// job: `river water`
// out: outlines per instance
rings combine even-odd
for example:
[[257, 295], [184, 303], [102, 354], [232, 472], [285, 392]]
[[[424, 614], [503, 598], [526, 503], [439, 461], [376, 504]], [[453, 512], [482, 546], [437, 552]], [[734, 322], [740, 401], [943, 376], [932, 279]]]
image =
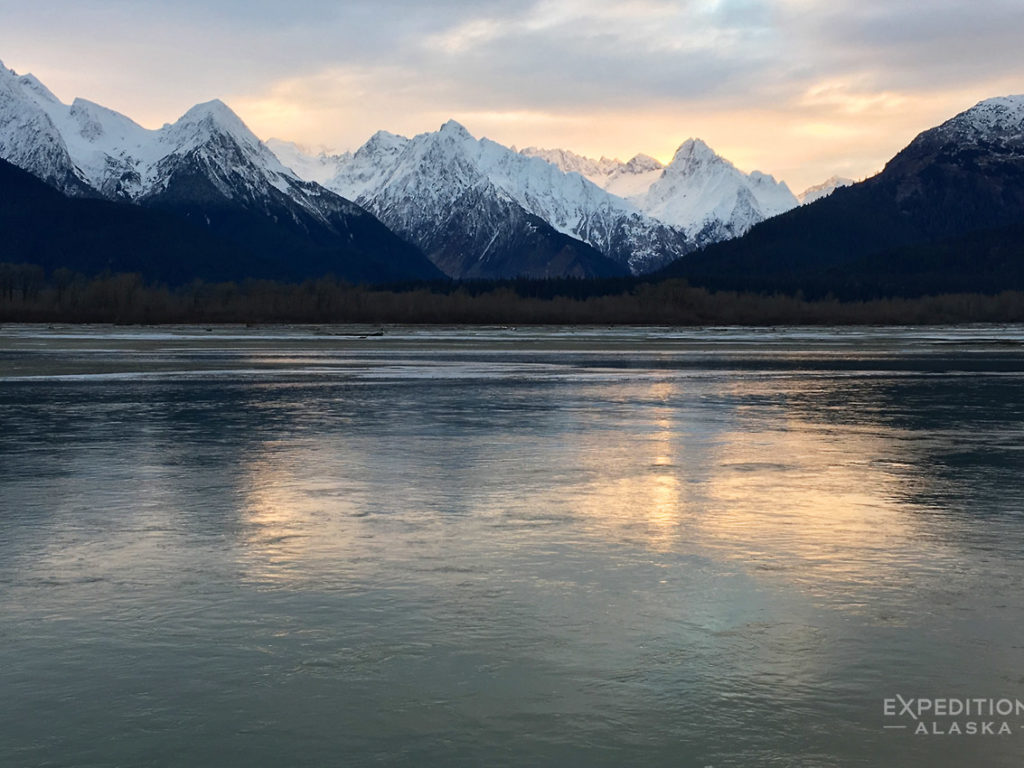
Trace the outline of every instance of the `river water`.
[[[887, 700], [1024, 700], [1024, 328], [715, 329], [421, 328], [146, 328], [7, 326], [0, 328], [0, 766], [51, 766], [1018, 766], [1024, 758], [1024, 716], [913, 716]], [[968, 734], [971, 723], [1004, 732]]]

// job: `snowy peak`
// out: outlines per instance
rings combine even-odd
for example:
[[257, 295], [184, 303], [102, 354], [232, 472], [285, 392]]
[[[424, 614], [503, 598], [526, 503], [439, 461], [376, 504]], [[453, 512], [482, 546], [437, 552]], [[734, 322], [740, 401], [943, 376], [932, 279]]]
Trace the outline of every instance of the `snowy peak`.
[[448, 119], [440, 128], [438, 132], [438, 136], [456, 138], [462, 140], [473, 140], [472, 136], [464, 126], [453, 119]]
[[798, 202], [787, 186], [770, 175], [755, 171], [746, 175], [702, 140], [691, 136], [678, 147], [670, 164], [666, 167], [650, 155], [638, 154], [627, 163], [606, 160], [597, 161], [563, 150], [524, 149], [521, 154], [542, 159], [565, 171], [579, 173], [612, 195], [625, 199], [652, 218], [683, 231], [700, 243], [737, 236], [745, 232], [757, 222], [795, 207]]
[[323, 168], [322, 181], [309, 175], [309, 165], [315, 161], [307, 155], [299, 162], [286, 163], [304, 179], [315, 180], [346, 198], [354, 201], [372, 194], [383, 185], [395, 162], [409, 143], [409, 139], [380, 129], [355, 152], [332, 157]]
[[423, 152], [435, 158], [447, 155], [458, 156], [475, 153], [477, 141], [464, 126], [453, 120], [449, 120], [441, 126], [437, 132], [421, 134], [411, 145], [423, 147]]
[[120, 138], [126, 138], [132, 134], [146, 131], [142, 127], [123, 115], [93, 102], [77, 97], [73, 102], [68, 113], [78, 127], [78, 135], [84, 139], [94, 143], [107, 136], [112, 134]]
[[766, 217], [770, 217], [786, 211], [793, 207], [792, 202], [797, 199], [785, 182], [776, 180], [773, 175], [754, 170], [748, 176], [755, 194], [765, 212]]
[[941, 151], [954, 153], [959, 149], [981, 149], [988, 153], [995, 151], [1002, 155], [1024, 156], [1024, 96], [1018, 95], [987, 99], [957, 115], [938, 126], [919, 134], [908, 147], [891, 160], [887, 167], [901, 168], [915, 159]]
[[181, 126], [199, 125], [212, 130], [217, 129], [233, 133], [248, 138], [255, 138], [235, 112], [219, 99], [215, 99], [210, 101], [193, 106], [177, 121], [176, 125]]
[[685, 173], [694, 168], [716, 162], [731, 164], [723, 158], [718, 155], [701, 139], [689, 138], [679, 146], [668, 168], [676, 172], [681, 172]]
[[161, 141], [168, 146], [173, 146], [175, 153], [187, 152], [205, 144], [214, 136], [222, 136], [229, 137], [239, 144], [255, 151], [261, 146], [261, 142], [232, 110], [218, 98], [192, 107], [175, 123], [160, 130]]
[[365, 143], [364, 148], [371, 152], [381, 151], [389, 153], [399, 151], [409, 143], [409, 139], [405, 137], [394, 134], [384, 130], [379, 130]]
[[60, 103], [56, 96], [42, 83], [33, 74], [26, 74], [16, 78], [22, 89], [33, 96], [36, 100], [56, 104]]
[[887, 163], [882, 175], [888, 178], [902, 178], [901, 187], [904, 194], [913, 194], [920, 186], [919, 181], [912, 181], [930, 163], [946, 168], [958, 167], [964, 170], [1001, 164], [1007, 161], [1024, 161], [1024, 96], [1017, 95], [987, 99], [941, 124], [920, 134], [903, 150]]
[[660, 161], [646, 154], [637, 154], [622, 167], [621, 171], [625, 173], [637, 174], [663, 170], [664, 166]]
[[357, 149], [355, 153], [351, 156], [351, 160], [365, 164], [376, 163], [387, 158], [394, 159], [405, 149], [410, 142], [408, 138], [382, 130], [373, 134], [367, 142]]
[[643, 195], [635, 199], [641, 210], [668, 224], [682, 229], [701, 244], [740, 236], [758, 222], [796, 207], [797, 201], [785, 183], [777, 182], [772, 176], [756, 171], [746, 175], [700, 139], [690, 138], [681, 144], [671, 162]]
[[37, 79], [29, 75], [22, 76], [0, 65], [0, 157], [25, 170], [69, 194], [86, 195], [93, 194], [76, 165], [58, 126], [67, 109]]
[[327, 223], [324, 217], [346, 202], [321, 199], [325, 191], [316, 183], [303, 180], [283, 164], [275, 154], [253, 134], [240, 118], [219, 99], [194, 106], [174, 124], [166, 125], [154, 134], [156, 149], [147, 156], [144, 152], [138, 168], [141, 179], [140, 189], [132, 198], [149, 200], [152, 196], [191, 197], [197, 195], [196, 178], [203, 179], [204, 199], [230, 200], [243, 207], [263, 209], [273, 200], [281, 203], [281, 196], [323, 223]]

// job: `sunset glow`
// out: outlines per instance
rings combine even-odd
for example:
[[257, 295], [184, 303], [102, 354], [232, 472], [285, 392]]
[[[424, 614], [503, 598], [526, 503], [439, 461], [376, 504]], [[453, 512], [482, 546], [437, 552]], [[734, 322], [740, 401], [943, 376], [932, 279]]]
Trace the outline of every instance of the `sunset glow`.
[[175, 119], [193, 104], [217, 97], [227, 102], [258, 134], [341, 151], [355, 149], [378, 129], [409, 135], [433, 130], [452, 117], [474, 133], [510, 145], [566, 148], [588, 156], [628, 158], [641, 151], [667, 162], [683, 139], [697, 135], [743, 170], [759, 169], [785, 180], [796, 191], [834, 174], [860, 179], [874, 173], [918, 133], [985, 98], [1024, 91], [1024, 64], [1017, 53], [1024, 12], [1019, 3], [990, 0], [969, 5], [946, 1], [929, 4], [927, 15], [912, 2], [814, 2], [810, 0], [638, 0], [634, 2], [539, 0], [525, 6], [498, 0], [477, 4], [453, 0], [428, 8], [395, 0], [387, 2], [218, 3], [216, 7], [151, 0], [128, 5], [109, 1], [48, 4], [46, 12], [26, 7], [8, 9], [0, 35], [0, 57], [9, 68], [36, 74], [66, 102], [80, 96], [114, 108], [153, 128]]

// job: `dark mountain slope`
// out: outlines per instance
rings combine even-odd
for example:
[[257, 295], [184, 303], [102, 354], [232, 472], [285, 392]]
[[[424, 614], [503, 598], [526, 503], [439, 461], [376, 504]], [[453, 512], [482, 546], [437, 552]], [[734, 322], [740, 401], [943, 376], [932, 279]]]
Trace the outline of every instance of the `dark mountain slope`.
[[672, 264], [661, 274], [686, 277], [693, 282], [717, 288], [832, 292], [849, 297], [862, 297], [884, 293], [915, 294], [943, 291], [1022, 287], [1016, 237], [1024, 220], [1024, 97], [989, 100], [922, 134], [892, 160], [878, 176], [756, 226], [744, 238], [715, 245]]
[[48, 270], [65, 267], [91, 276], [105, 271], [142, 273], [147, 279], [177, 284], [199, 278], [207, 280], [232, 280], [245, 270], [266, 275], [273, 272], [271, 265], [246, 253], [202, 228], [169, 213], [95, 199], [69, 198], [27, 172], [0, 159], [0, 261], [38, 264]]
[[[256, 278], [298, 280], [330, 274], [356, 281], [377, 282], [405, 277], [406, 271], [391, 271], [391, 261], [357, 268], [343, 262], [329, 236], [321, 245], [302, 232], [300, 220], [292, 227], [276, 226], [270, 218], [228, 206], [190, 206], [158, 205], [151, 208], [96, 199], [70, 198], [26, 172], [0, 159], [0, 261], [36, 263], [49, 271], [63, 266], [90, 276], [104, 271], [140, 273], [147, 279], [179, 285], [197, 278], [216, 281]], [[370, 215], [363, 215], [370, 228], [386, 231], [388, 238], [397, 242], [396, 251], [424, 260], [420, 253], [390, 233]], [[424, 273], [432, 277], [438, 274], [429, 264]]]

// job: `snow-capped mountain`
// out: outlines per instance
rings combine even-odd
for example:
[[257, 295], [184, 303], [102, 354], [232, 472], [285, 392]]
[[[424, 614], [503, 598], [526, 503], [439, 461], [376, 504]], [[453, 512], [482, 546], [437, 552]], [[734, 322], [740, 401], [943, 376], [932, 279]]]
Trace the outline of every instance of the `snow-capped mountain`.
[[[194, 162], [203, 166], [209, 181], [225, 199], [259, 194], [269, 187], [304, 199], [307, 185], [287, 169], [277, 159], [223, 102], [213, 101], [193, 107], [175, 123], [150, 131], [123, 115], [81, 98], [66, 106], [32, 75], [19, 76], [0, 66], [0, 85], [4, 94], [0, 125], [3, 157], [47, 180], [58, 180], [70, 174], [76, 181], [57, 185], [70, 193], [79, 193], [81, 183], [104, 196], [136, 201], [165, 192], [182, 166]], [[40, 145], [48, 150], [35, 162], [29, 162]], [[315, 204], [309, 210], [319, 216]]]
[[855, 182], [851, 179], [837, 176], [833, 176], [820, 184], [809, 187], [801, 193], [796, 196], [801, 205], [806, 205], [828, 196], [837, 189], [851, 185]]
[[382, 130], [376, 133], [350, 157], [334, 164], [334, 172], [325, 182], [326, 186], [338, 190], [343, 189], [350, 199], [371, 198], [377, 195], [387, 184], [392, 171], [398, 164], [410, 142], [407, 138]]
[[307, 262], [307, 274], [333, 272], [359, 280], [438, 276], [429, 263], [362, 208], [315, 183], [301, 179], [283, 165], [226, 105], [216, 100], [193, 107], [177, 121], [154, 131], [144, 128], [123, 115], [81, 98], [66, 106], [32, 75], [20, 76], [0, 65], [0, 156], [70, 195], [94, 196], [168, 209], [204, 222], [210, 230], [291, 266]]
[[999, 165], [1024, 158], [1024, 94], [985, 100], [936, 127], [919, 134], [910, 145], [885, 166], [882, 174], [908, 170], [924, 161], [936, 161], [945, 167], [955, 166], [972, 167], [972, 157], [976, 165]]
[[338, 173], [324, 185], [368, 208], [399, 234], [417, 244], [450, 276], [507, 276], [507, 270], [515, 270], [515, 254], [509, 251], [526, 236], [525, 226], [535, 238], [549, 228], [547, 239], [560, 234], [558, 249], [569, 244], [565, 237], [582, 241], [605, 257], [598, 262], [581, 252], [576, 263], [583, 272], [592, 267], [594, 274], [609, 274], [609, 260], [635, 274], [651, 271], [685, 254], [693, 247], [685, 235], [645, 215], [629, 202], [608, 193], [576, 173], [566, 173], [542, 159], [526, 156], [487, 139], [476, 139], [461, 125], [451, 120], [434, 133], [422, 134], [411, 139], [379, 131], [349, 159], [338, 162]]
[[757, 223], [796, 207], [797, 200], [784, 182], [777, 182], [772, 176], [756, 171], [746, 174], [716, 153], [704, 141], [690, 138], [679, 147], [672, 161], [645, 194], [634, 200], [639, 208], [651, 216], [683, 230], [700, 245], [721, 241], [742, 235]]
[[935, 233], [951, 233], [1019, 222], [1024, 208], [1024, 94], [984, 100], [941, 124], [920, 134], [903, 150], [887, 163], [882, 172], [868, 181], [891, 194], [905, 215], [911, 211], [933, 211], [920, 223]]
[[925, 139], [940, 138], [954, 142], [961, 148], [975, 147], [982, 143], [995, 146], [999, 155], [1004, 149], [1017, 153], [1024, 144], [1024, 95], [1012, 95], [984, 100], [933, 129], [922, 134], [915, 140], [914, 145]]
[[796, 207], [798, 201], [784, 183], [758, 171], [745, 174], [698, 139], [688, 139], [679, 148], [668, 167], [648, 155], [637, 155], [626, 163], [605, 158], [595, 161], [564, 150], [523, 149], [523, 154], [544, 159], [565, 171], [579, 173], [612, 194], [625, 198], [648, 216], [681, 230], [699, 246], [741, 235], [758, 222]]

